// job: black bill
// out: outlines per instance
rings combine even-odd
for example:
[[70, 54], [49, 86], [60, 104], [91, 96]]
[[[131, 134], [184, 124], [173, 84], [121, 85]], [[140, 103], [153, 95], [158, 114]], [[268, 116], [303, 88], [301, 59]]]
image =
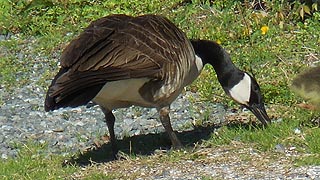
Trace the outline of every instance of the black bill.
[[267, 114], [266, 110], [265, 109], [264, 105], [254, 104], [249, 107], [247, 107], [261, 122], [264, 126], [267, 126], [270, 122], [271, 124], [271, 120]]

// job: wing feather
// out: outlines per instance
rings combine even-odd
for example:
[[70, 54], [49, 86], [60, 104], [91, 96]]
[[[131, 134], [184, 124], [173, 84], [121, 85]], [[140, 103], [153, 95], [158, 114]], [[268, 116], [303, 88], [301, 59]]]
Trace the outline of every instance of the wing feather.
[[[111, 15], [92, 22], [80, 35], [69, 44], [63, 52], [60, 61], [65, 73], [59, 73], [50, 87], [48, 92], [49, 96], [55, 98], [56, 102], [60, 102], [79, 91], [100, 85], [110, 81], [121, 80], [131, 78], [142, 78], [146, 77], [153, 81], [165, 81], [160, 84], [171, 84], [171, 87], [165, 87], [167, 94], [175, 91], [179, 85], [179, 81], [182, 81], [183, 77], [177, 77], [178, 72], [182, 73], [182, 76], [186, 74], [190, 65], [187, 59], [193, 58], [194, 53], [190, 43], [183, 32], [167, 19], [161, 16], [148, 15], [140, 16], [135, 18], [130, 16], [122, 15]], [[170, 72], [163, 73], [164, 69]]]

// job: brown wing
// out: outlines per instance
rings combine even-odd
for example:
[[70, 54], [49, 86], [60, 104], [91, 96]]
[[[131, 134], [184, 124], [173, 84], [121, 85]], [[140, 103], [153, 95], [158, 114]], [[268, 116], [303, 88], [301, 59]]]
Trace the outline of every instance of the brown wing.
[[[80, 93], [79, 91], [87, 90], [91, 88], [96, 89], [84, 102], [76, 102], [74, 106], [80, 105], [91, 100], [99, 90], [106, 82], [131, 78], [149, 77], [152, 81], [166, 81], [167, 84], [179, 84], [173, 82], [180, 78], [173, 78], [176, 71], [170, 69], [176, 69], [181, 70], [181, 59], [186, 58], [193, 51], [184, 33], [168, 20], [162, 16], [148, 15], [134, 17], [123, 15], [113, 15], [105, 17], [93, 22], [75, 39], [68, 45], [62, 54], [61, 59], [61, 63], [62, 69], [53, 81], [48, 93], [47, 97], [51, 97], [55, 103], [63, 102]], [[162, 69], [166, 69], [165, 74]], [[170, 88], [174, 90], [174, 86]]]

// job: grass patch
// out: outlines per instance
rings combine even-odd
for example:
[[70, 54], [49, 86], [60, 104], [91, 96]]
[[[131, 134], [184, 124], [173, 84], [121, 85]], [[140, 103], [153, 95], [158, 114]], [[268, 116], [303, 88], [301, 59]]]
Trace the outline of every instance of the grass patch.
[[295, 164], [298, 166], [313, 165], [320, 165], [320, 159], [319, 155], [311, 155], [307, 156], [298, 158], [295, 160]]
[[49, 155], [41, 153], [46, 147], [45, 145], [41, 145], [33, 142], [30, 142], [26, 144], [21, 144], [17, 147], [20, 151], [18, 157], [14, 159], [10, 159], [3, 161], [0, 165], [0, 178], [5, 180], [14, 179], [63, 179], [69, 176], [73, 173], [79, 170], [79, 167], [70, 166], [62, 168], [62, 164], [64, 157], [57, 155]]
[[[289, 147], [292, 146], [300, 146], [302, 140], [299, 136], [294, 134], [294, 130], [299, 127], [298, 123], [294, 122], [290, 123], [291, 122], [283, 122], [279, 123], [273, 123], [270, 127], [266, 128], [261, 128], [255, 127], [251, 125], [233, 125], [225, 126], [218, 130], [207, 143], [211, 145], [220, 146], [218, 145], [228, 144], [234, 141], [237, 141], [254, 145], [257, 149], [264, 151], [270, 151], [274, 150], [277, 144], [284, 144]], [[283, 138], [286, 137], [286, 139]]]

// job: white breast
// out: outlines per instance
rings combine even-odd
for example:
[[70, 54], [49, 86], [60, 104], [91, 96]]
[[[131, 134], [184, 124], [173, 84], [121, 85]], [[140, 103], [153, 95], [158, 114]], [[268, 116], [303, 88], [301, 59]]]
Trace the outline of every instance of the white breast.
[[245, 72], [245, 74], [242, 80], [237, 84], [229, 90], [230, 95], [233, 99], [241, 104], [247, 105], [250, 99], [251, 91], [251, 78]]

